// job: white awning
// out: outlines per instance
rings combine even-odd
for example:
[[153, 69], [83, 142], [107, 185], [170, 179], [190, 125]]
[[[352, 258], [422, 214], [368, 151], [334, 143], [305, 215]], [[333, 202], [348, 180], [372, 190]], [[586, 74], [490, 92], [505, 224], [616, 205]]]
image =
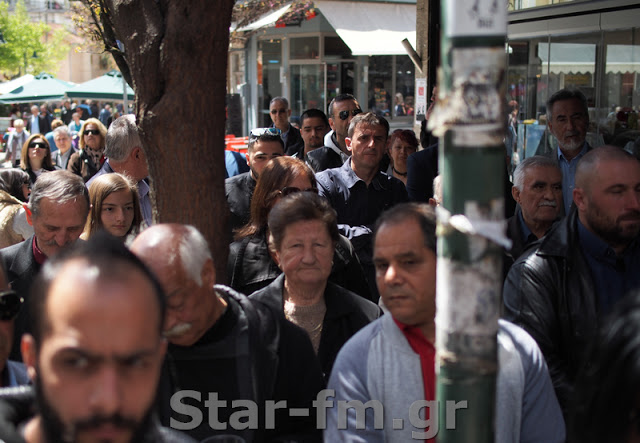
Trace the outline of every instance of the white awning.
[[342, 39], [350, 48], [354, 56], [363, 55], [407, 55], [401, 41], [407, 38], [415, 49], [416, 43], [416, 4], [371, 3], [340, 1], [316, 0], [314, 3]]
[[[237, 32], [244, 31], [250, 31], [258, 29], [265, 27], [273, 26], [281, 16], [285, 14], [291, 7], [291, 2], [289, 4], [275, 11], [266, 14], [256, 21], [249, 24], [241, 28], [235, 29]], [[233, 31], [233, 29], [230, 30]]]

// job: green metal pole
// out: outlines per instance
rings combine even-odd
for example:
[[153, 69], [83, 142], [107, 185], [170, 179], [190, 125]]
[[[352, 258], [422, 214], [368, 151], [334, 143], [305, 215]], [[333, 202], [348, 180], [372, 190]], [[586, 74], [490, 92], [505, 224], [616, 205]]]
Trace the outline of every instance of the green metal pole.
[[502, 278], [502, 245], [508, 244], [505, 234], [503, 181], [506, 170], [504, 140], [506, 117], [506, 55], [505, 51], [507, 6], [506, 0], [441, 0], [443, 29], [438, 101], [429, 125], [440, 138], [440, 164], [443, 200], [438, 212], [438, 246], [436, 344], [437, 397], [439, 409], [438, 443], [489, 443], [494, 441], [496, 375], [498, 366], [497, 333], [501, 302]]

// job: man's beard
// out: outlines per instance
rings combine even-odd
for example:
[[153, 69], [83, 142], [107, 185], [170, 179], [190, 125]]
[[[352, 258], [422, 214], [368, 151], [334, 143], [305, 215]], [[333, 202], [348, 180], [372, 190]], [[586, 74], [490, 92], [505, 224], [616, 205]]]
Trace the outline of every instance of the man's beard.
[[94, 428], [105, 424], [109, 424], [115, 427], [128, 429], [132, 431], [131, 443], [141, 442], [144, 441], [151, 428], [152, 420], [152, 407], [146, 414], [140, 422], [124, 417], [118, 413], [110, 416], [94, 415], [75, 422], [66, 427], [50, 402], [47, 400], [42, 387], [41, 379], [38, 372], [34, 380], [37, 406], [41, 419], [41, 427], [47, 443], [74, 443], [77, 439], [77, 434], [82, 431]]
[[[632, 211], [615, 219], [610, 219], [602, 214], [599, 208], [595, 207], [586, 216], [586, 220], [594, 233], [611, 246], [615, 247], [620, 246], [625, 246], [638, 237], [640, 230], [640, 214], [636, 211]], [[637, 223], [635, 229], [630, 225], [623, 227], [620, 221], [626, 219], [636, 219]]]

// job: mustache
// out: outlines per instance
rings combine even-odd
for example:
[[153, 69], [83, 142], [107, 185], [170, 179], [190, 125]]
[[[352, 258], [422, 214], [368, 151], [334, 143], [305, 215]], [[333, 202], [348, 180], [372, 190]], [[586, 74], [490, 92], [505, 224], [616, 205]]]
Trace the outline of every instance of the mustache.
[[105, 425], [110, 425], [117, 428], [131, 430], [135, 430], [139, 424], [136, 421], [125, 417], [118, 413], [109, 416], [97, 415], [92, 416], [87, 419], [81, 420], [75, 423], [74, 424], [75, 432], [90, 430]]
[[555, 201], [551, 200], [544, 200], [540, 202], [538, 206], [540, 207], [544, 206], [557, 207], [557, 203]]
[[167, 330], [163, 331], [163, 336], [168, 339], [171, 338], [178, 337], [184, 334], [189, 331], [193, 326], [189, 323], [180, 323]]
[[619, 217], [618, 220], [630, 220], [635, 221], [640, 219], [640, 211], [634, 210], [630, 210], [624, 214]]

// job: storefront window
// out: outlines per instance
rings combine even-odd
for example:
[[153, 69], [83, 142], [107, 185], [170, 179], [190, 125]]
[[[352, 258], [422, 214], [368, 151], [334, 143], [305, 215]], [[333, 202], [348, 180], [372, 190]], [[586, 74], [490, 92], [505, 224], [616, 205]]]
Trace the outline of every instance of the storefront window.
[[640, 152], [640, 128], [638, 124], [638, 118], [640, 111], [640, 27], [630, 31], [621, 31], [606, 33], [604, 37], [604, 57], [605, 62], [604, 77], [604, 84], [602, 90], [599, 123], [605, 138], [605, 142]]
[[259, 87], [260, 105], [260, 111], [258, 124], [264, 127], [268, 126], [272, 123], [269, 114], [269, 104], [272, 97], [282, 96], [282, 85], [280, 81], [280, 68], [282, 65], [281, 53], [282, 53], [281, 39], [273, 39], [271, 40], [263, 40], [258, 42], [257, 75]]
[[291, 102], [292, 116], [298, 117], [304, 110], [314, 108], [324, 110], [324, 92], [323, 88], [324, 82], [324, 65], [318, 64], [306, 64], [304, 65], [291, 65]]
[[555, 5], [570, 2], [587, 1], [591, 0], [508, 0], [508, 7], [509, 11], [525, 9], [533, 8], [538, 7]]
[[401, 55], [403, 56], [395, 56], [396, 60], [396, 70], [395, 93], [393, 98], [394, 102], [393, 117], [409, 116], [413, 116], [415, 103], [414, 99], [415, 81], [415, 68], [409, 56]]
[[290, 43], [290, 57], [292, 60], [307, 59], [319, 59], [319, 37], [297, 37], [295, 38], [291, 38]]
[[368, 83], [369, 87], [368, 96], [368, 110], [377, 114], [390, 117], [393, 103], [393, 99], [388, 91], [392, 91], [392, 56], [373, 56], [369, 58], [369, 72]]

